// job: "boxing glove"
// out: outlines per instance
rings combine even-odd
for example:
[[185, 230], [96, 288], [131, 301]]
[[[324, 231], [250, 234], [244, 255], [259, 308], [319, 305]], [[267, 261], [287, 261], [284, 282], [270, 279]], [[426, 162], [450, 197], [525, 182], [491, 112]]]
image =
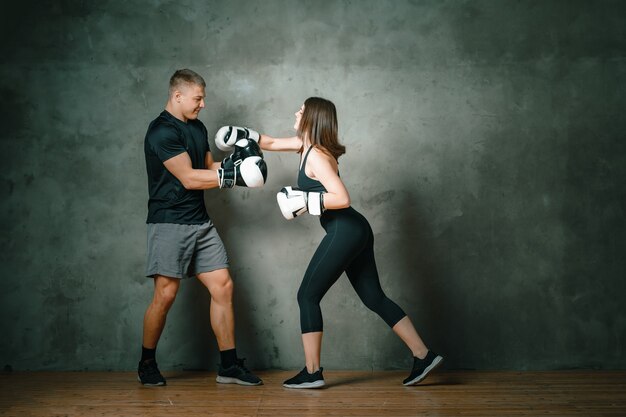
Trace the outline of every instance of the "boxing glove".
[[252, 156], [233, 163], [224, 168], [217, 169], [219, 188], [232, 188], [236, 185], [253, 188], [263, 187], [267, 178], [267, 166], [264, 160], [259, 156]]
[[234, 149], [233, 153], [222, 161], [222, 168], [231, 168], [234, 166], [239, 164], [243, 160], [249, 157], [254, 156], [258, 156], [263, 158], [263, 154], [257, 142], [250, 139], [242, 139], [237, 141], [234, 145]]
[[311, 215], [321, 215], [324, 210], [323, 201], [323, 193], [317, 192], [306, 192], [289, 186], [281, 189], [277, 194], [277, 201], [282, 214], [288, 220], [292, 219], [308, 211]]
[[250, 139], [258, 143], [260, 136], [258, 132], [244, 127], [230, 126], [222, 126], [217, 132], [215, 136], [215, 143], [218, 148], [223, 151], [229, 151], [232, 149], [236, 142], [242, 139]]

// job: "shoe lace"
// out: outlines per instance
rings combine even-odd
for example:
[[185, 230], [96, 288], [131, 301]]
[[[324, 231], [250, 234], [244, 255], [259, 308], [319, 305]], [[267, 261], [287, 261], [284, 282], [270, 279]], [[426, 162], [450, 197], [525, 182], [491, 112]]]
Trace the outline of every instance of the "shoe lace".
[[143, 368], [142, 366], [142, 371], [144, 375], [155, 375], [160, 374], [160, 372], [157, 365], [155, 361], [148, 361], [150, 362], [145, 362]]
[[249, 369], [246, 366], [245, 368], [244, 361], [247, 359], [245, 358], [240, 358], [242, 359], [237, 359], [236, 366], [246, 373], [250, 373]]

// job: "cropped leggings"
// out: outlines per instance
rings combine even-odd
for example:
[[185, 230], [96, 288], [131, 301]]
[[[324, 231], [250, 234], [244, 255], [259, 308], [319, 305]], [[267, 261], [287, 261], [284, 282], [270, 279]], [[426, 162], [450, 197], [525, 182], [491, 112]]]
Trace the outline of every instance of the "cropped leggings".
[[345, 270], [351, 284], [366, 307], [378, 314], [391, 328], [406, 315], [403, 310], [386, 296], [381, 287], [373, 252], [373, 234], [367, 219], [351, 207], [344, 209], [326, 211], [319, 220], [326, 233], [309, 264], [298, 292], [297, 298], [300, 310], [301, 333], [324, 331], [320, 302], [325, 294]]

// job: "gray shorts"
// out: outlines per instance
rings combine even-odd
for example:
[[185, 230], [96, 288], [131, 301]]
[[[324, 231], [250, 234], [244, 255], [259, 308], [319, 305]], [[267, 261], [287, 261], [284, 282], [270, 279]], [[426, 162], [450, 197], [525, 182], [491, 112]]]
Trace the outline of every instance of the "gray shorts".
[[147, 256], [146, 277], [152, 277], [158, 275], [176, 278], [187, 278], [192, 277], [199, 273], [212, 271], [229, 267], [227, 254], [222, 241], [211, 220], [203, 224], [195, 224], [191, 225], [164, 223], [147, 223]]

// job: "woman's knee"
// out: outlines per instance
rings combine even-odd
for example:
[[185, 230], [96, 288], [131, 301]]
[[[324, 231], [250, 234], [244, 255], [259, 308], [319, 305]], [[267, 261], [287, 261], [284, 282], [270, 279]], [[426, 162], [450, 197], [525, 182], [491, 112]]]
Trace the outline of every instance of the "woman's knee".
[[362, 299], [367, 308], [379, 315], [391, 328], [401, 319], [406, 316], [405, 312], [396, 304], [383, 293], [370, 297], [366, 299]]
[[319, 297], [314, 294], [309, 290], [301, 287], [297, 294], [297, 301], [300, 308], [308, 308], [319, 305]]
[[384, 308], [387, 299], [384, 294], [372, 294], [361, 298], [364, 304], [368, 309], [369, 309], [379, 314]]

